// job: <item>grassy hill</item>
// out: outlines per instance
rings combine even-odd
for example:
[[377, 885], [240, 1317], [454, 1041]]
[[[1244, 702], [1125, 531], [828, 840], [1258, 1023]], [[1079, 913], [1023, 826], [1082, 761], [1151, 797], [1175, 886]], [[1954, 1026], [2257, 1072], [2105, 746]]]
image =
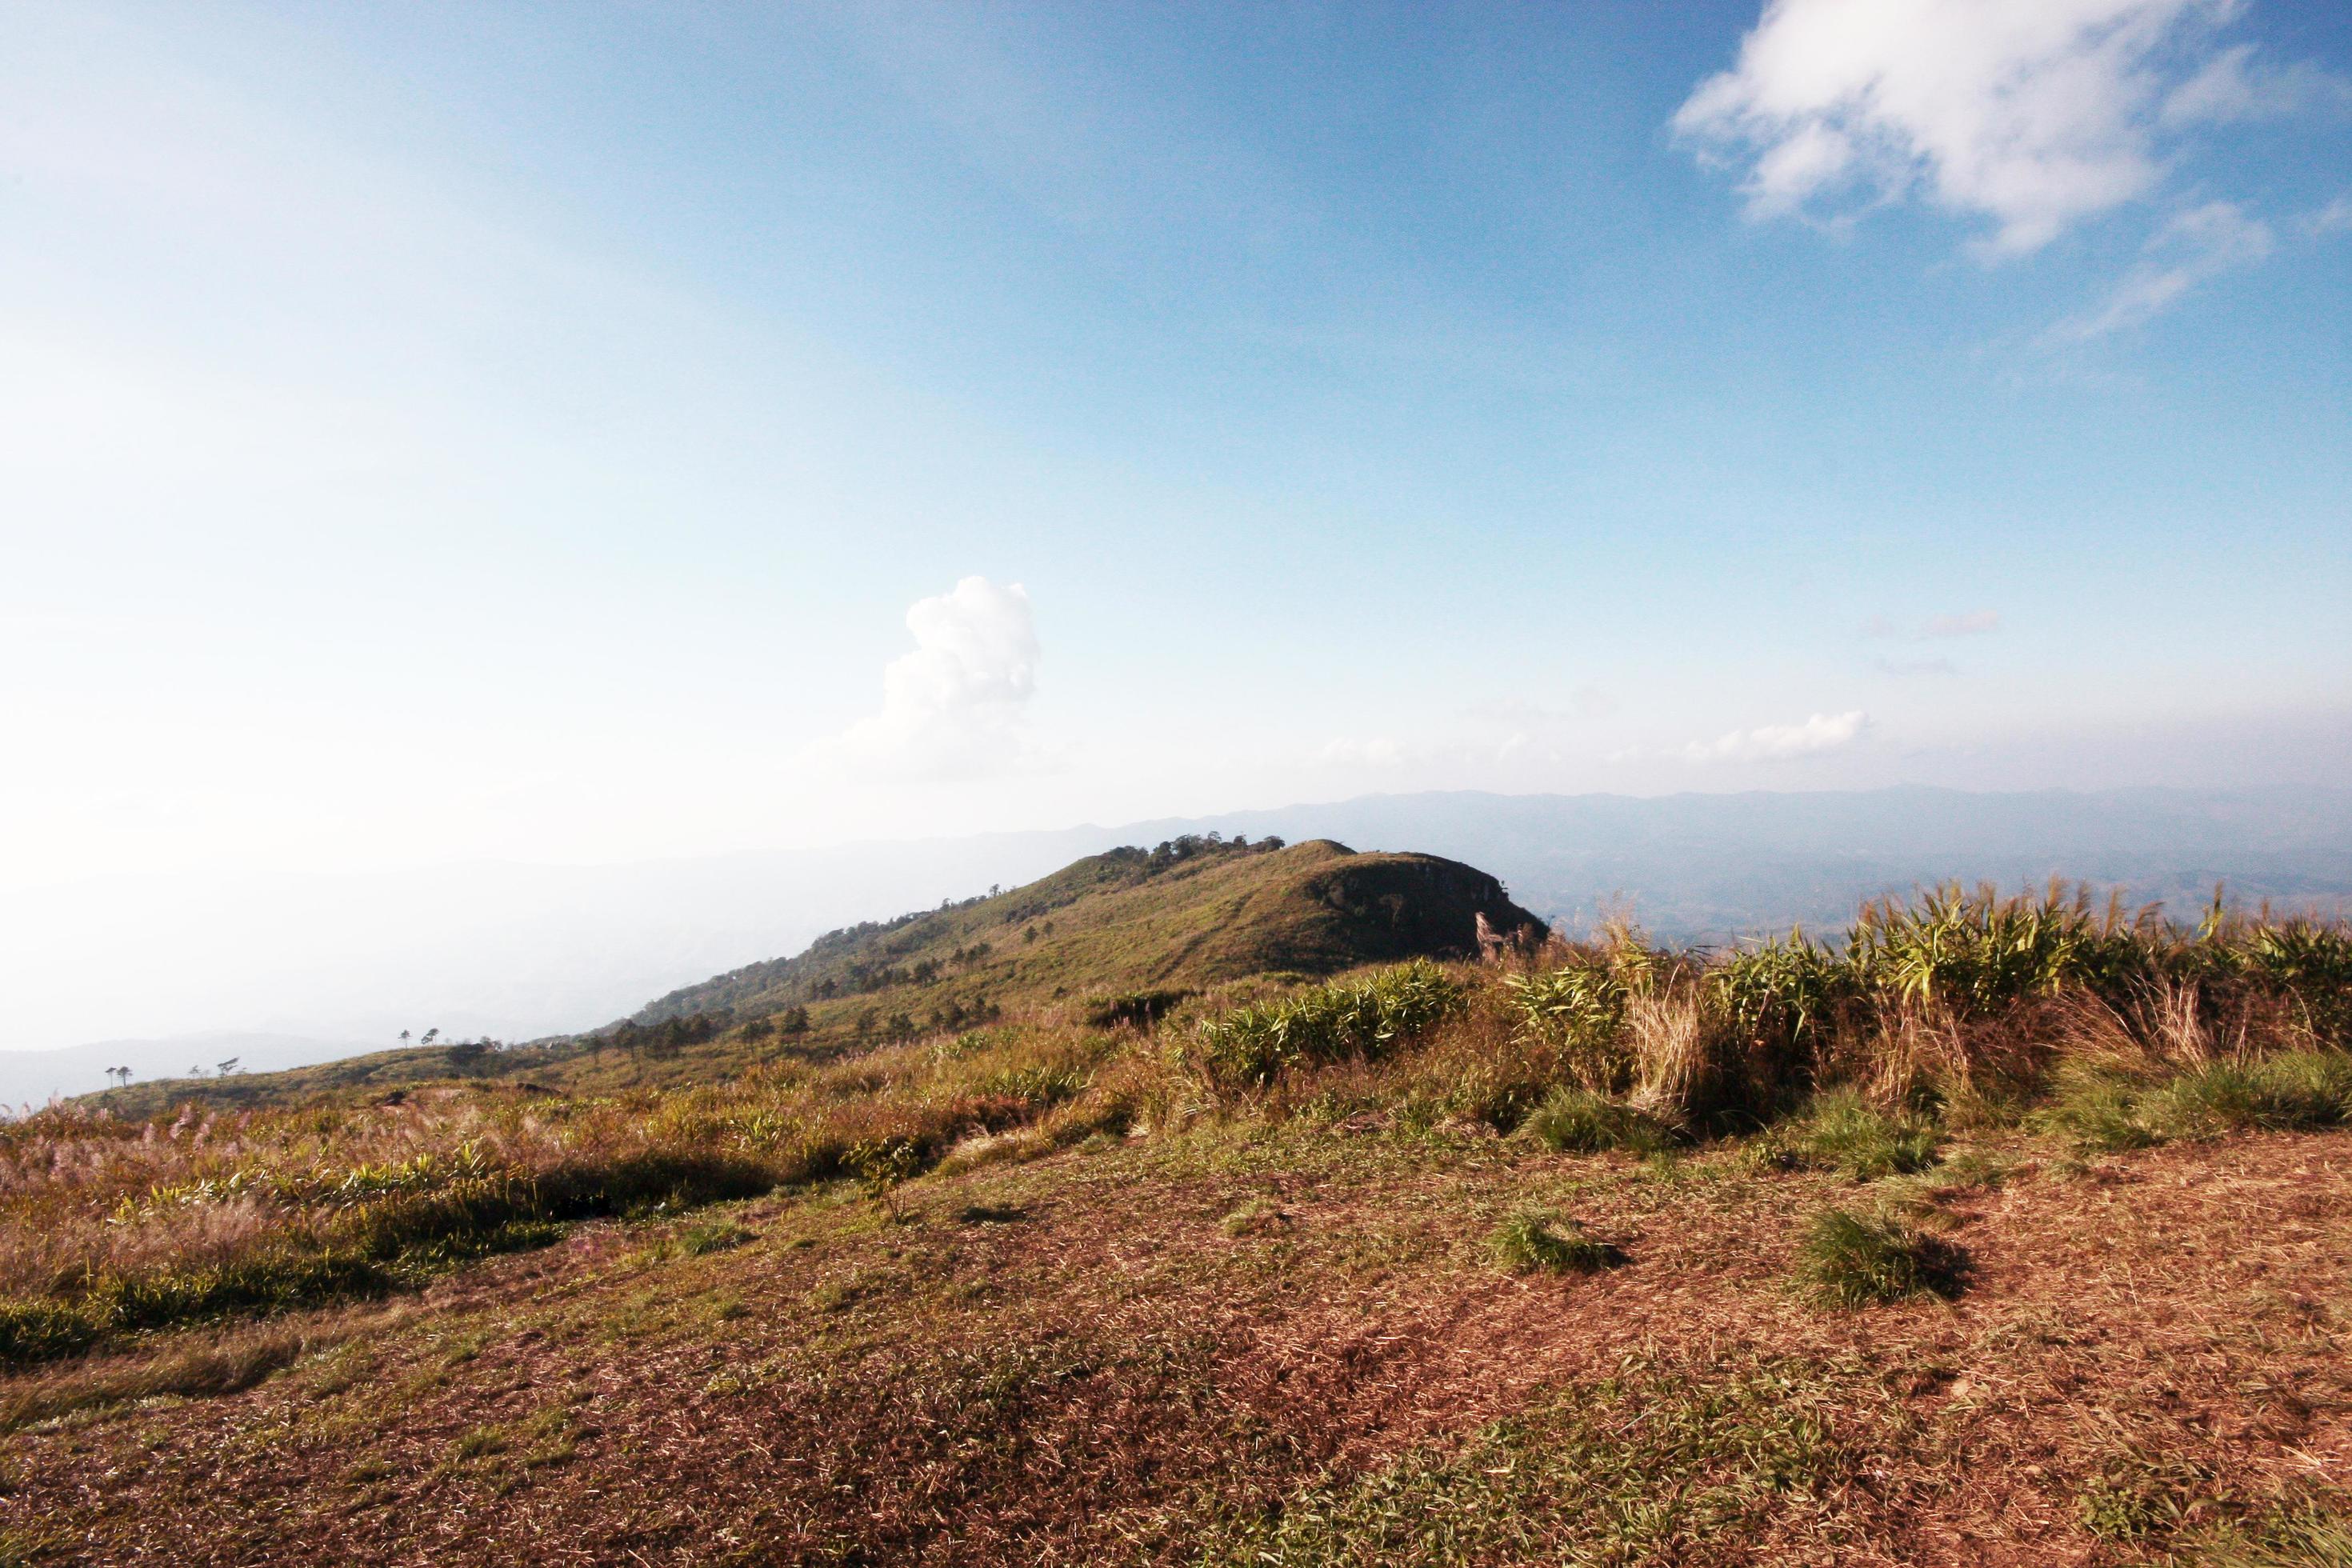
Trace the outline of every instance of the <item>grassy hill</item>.
[[[730, 976], [646, 1016], [636, 1050], [579, 1043], [570, 1088], [488, 1075], [295, 1105], [185, 1105], [147, 1121], [69, 1104], [0, 1127], [0, 1563], [412, 1563], [1359, 1564], [2167, 1563], [2248, 1568], [2352, 1562], [2352, 931], [2313, 921], [2213, 917], [2191, 928], [2071, 898], [1958, 892], [1866, 910], [1842, 940], [1706, 953], [1655, 947], [1630, 930], [1494, 965], [1411, 957], [1307, 979], [1214, 978], [1232, 951], [1183, 910], [1221, 910], [1259, 953], [1332, 954], [1328, 933], [1406, 942], [1415, 892], [1484, 890], [1465, 867], [1309, 847], [1091, 864], [1034, 889], [842, 935], [800, 969]], [[837, 994], [854, 965], [903, 966], [1034, 923], [996, 1016], [900, 1040], [839, 1037], [868, 997], [940, 993], [942, 974]], [[726, 1027], [657, 1058], [644, 1037], [724, 1006]], [[805, 1006], [808, 1036], [785, 1043], [776, 1020]]]
[[497, 1048], [460, 1041], [373, 1053], [289, 1071], [221, 1079], [157, 1080], [88, 1098], [123, 1115], [152, 1115], [180, 1102], [251, 1107], [337, 1095], [378, 1094], [448, 1079], [507, 1079], [572, 1090], [701, 1080], [787, 1055], [807, 1058], [996, 1021], [1066, 1017], [1106, 1023], [1159, 1014], [1201, 992], [1258, 977], [1276, 983], [1412, 957], [1471, 957], [1478, 915], [1501, 931], [1538, 925], [1489, 875], [1456, 862], [1418, 854], [1360, 854], [1325, 839], [1295, 845], [1189, 837], [1087, 858], [1027, 886], [827, 933], [800, 955], [750, 965], [657, 998], [629, 1018], [585, 1037]]
[[1182, 840], [1152, 853], [1130, 847], [1085, 858], [1034, 884], [947, 908], [827, 934], [800, 956], [750, 966], [658, 998], [630, 1020], [642, 1026], [700, 1014], [749, 1020], [806, 1003], [819, 1028], [855, 1018], [868, 1006], [922, 1016], [951, 1005], [1033, 1007], [1069, 998], [1200, 988], [1265, 973], [1311, 975], [1417, 956], [1472, 957], [1476, 915], [1507, 928], [1540, 923], [1510, 902], [1496, 879], [1460, 863], [1416, 854], [1360, 854], [1325, 839], [1286, 847]]

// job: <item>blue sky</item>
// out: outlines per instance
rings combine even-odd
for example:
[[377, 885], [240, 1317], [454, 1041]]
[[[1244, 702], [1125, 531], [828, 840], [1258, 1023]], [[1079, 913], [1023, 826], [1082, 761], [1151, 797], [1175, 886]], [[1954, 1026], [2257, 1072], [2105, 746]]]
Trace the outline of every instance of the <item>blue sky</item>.
[[582, 861], [1183, 813], [1417, 787], [1652, 791], [1945, 783], [1977, 787], [2340, 780], [2352, 704], [2352, 10], [2214, 0], [1754, 1], [1696, 6], [22, 6], [0, 25], [0, 726], [18, 761], [0, 784], [16, 883], [234, 864], [328, 870], [478, 856]]

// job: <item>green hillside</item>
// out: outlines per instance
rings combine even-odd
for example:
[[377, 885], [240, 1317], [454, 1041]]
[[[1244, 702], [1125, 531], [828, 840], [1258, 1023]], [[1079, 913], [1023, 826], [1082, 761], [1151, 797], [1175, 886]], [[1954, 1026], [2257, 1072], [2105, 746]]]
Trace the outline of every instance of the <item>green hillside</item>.
[[999, 1021], [1060, 1018], [1099, 1026], [1148, 1020], [1193, 993], [1261, 976], [1295, 979], [1416, 957], [1472, 957], [1478, 915], [1503, 931], [1539, 925], [1490, 875], [1457, 862], [1417, 854], [1360, 854], [1325, 839], [1296, 845], [1190, 837], [1089, 857], [1024, 887], [826, 933], [801, 954], [750, 965], [664, 995], [628, 1018], [582, 1037], [498, 1048], [466, 1041], [375, 1053], [289, 1071], [223, 1079], [161, 1080], [89, 1097], [122, 1114], [147, 1115], [185, 1100], [249, 1107], [340, 1093], [380, 1093], [447, 1079], [515, 1079], [564, 1090], [694, 1081], [784, 1056], [813, 1057]]
[[1507, 927], [1540, 922], [1510, 902], [1495, 878], [1456, 862], [1414, 854], [1360, 854], [1325, 839], [1288, 847], [1183, 840], [1150, 852], [1126, 847], [1080, 860], [1037, 883], [953, 906], [827, 934], [797, 957], [751, 965], [659, 998], [630, 1020], [642, 1027], [703, 1014], [749, 1021], [805, 1004], [817, 1028], [836, 1026], [869, 1008], [915, 1009], [919, 1024], [937, 1010], [1001, 1008], [1139, 991], [1196, 988], [1268, 973], [1316, 974], [1416, 956], [1471, 956], [1476, 914]]

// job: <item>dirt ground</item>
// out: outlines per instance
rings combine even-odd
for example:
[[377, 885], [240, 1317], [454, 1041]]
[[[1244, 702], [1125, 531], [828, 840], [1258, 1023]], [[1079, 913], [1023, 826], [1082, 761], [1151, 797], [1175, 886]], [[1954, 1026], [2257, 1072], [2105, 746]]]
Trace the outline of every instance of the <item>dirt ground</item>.
[[[711, 1215], [583, 1227], [557, 1247], [472, 1267], [415, 1301], [344, 1313], [318, 1349], [243, 1393], [89, 1406], [0, 1438], [0, 1563], [1155, 1563], [1353, 1561], [2101, 1563], [2185, 1554], [2223, 1522], [2328, 1502], [2351, 1467], [2352, 1139], [2260, 1134], [2077, 1163], [2026, 1141], [1985, 1147], [1996, 1177], [1902, 1193], [1761, 1167], [1735, 1151], [1648, 1163], [1323, 1129], [1240, 1144], [1150, 1141], [911, 1185], [899, 1219], [846, 1191], [757, 1200]], [[1850, 1311], [1810, 1306], [1787, 1283], [1798, 1235], [1817, 1210], [1901, 1199], [1967, 1258], [1957, 1296]], [[1622, 1266], [1588, 1276], [1511, 1275], [1488, 1255], [1496, 1219], [1529, 1204], [1565, 1213], [1622, 1249]], [[1529, 1420], [1552, 1468], [1465, 1493], [1459, 1457]], [[1402, 1498], [1401, 1545], [1349, 1547], [1346, 1525], [1300, 1524], [1317, 1508], [1358, 1520], [1383, 1496]], [[1655, 1453], [1664, 1512], [1622, 1506], [1599, 1480]], [[1713, 1398], [1732, 1387], [1779, 1391], [1754, 1406]]]

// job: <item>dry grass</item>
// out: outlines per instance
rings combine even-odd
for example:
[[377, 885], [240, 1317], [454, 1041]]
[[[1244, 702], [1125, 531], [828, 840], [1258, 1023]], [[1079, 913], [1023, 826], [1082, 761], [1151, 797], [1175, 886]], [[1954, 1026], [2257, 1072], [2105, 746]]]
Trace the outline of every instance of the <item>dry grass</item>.
[[[240, 1394], [35, 1427], [7, 1440], [0, 1526], [69, 1528], [84, 1558], [527, 1563], [571, 1552], [613, 1561], [1151, 1562], [2104, 1563], [2125, 1521], [2134, 1554], [2266, 1530], [2352, 1458], [2352, 1387], [2333, 1307], [2352, 1287], [2340, 1237], [2352, 1192], [2326, 1138], [2278, 1136], [2141, 1152], [2092, 1178], [2030, 1177], [1938, 1196], [1938, 1225], [1959, 1226], [1979, 1272], [1955, 1301], [1823, 1314], [1793, 1302], [1781, 1281], [1808, 1221], [1843, 1179], [1699, 1153], [1669, 1179], [1641, 1166], [1537, 1156], [1498, 1163], [1488, 1142], [1432, 1162], [1420, 1143], [1294, 1126], [1242, 1142], [1217, 1129], [958, 1178], [917, 1201], [939, 1221], [878, 1228], [862, 1205], [770, 1198], [743, 1215], [752, 1244], [651, 1259], [616, 1237], [469, 1270], [371, 1343], [373, 1371], [349, 1384], [320, 1357]], [[1593, 1233], [1629, 1238], [1622, 1267], [1570, 1279], [1496, 1273], [1484, 1254], [1497, 1216], [1570, 1205]], [[1289, 1219], [1236, 1240], [1219, 1222], [1255, 1197]], [[972, 1206], [1021, 1217], [964, 1223]]]
[[[2175, 1552], [2259, 1563], [2331, 1539], [2329, 1489], [2352, 1480], [2352, 1378], [2343, 1353], [2352, 1178], [2327, 1130], [2352, 1119], [2352, 1057], [2337, 1051], [2328, 942], [2306, 930], [2265, 957], [2254, 927], [2196, 935], [2038, 918], [2000, 916], [2042, 945], [2034, 963], [1849, 961], [1811, 948], [1706, 965], [1633, 942], [1552, 955], [1577, 981], [1449, 970], [1437, 1022], [1234, 1076], [1175, 1050], [1231, 998], [1189, 997], [1154, 1030], [1020, 1020], [689, 1089], [581, 1099], [481, 1085], [415, 1092], [404, 1101], [123, 1121], [63, 1110], [0, 1129], [0, 1296], [24, 1334], [112, 1302], [99, 1344], [0, 1380], [0, 1542], [67, 1539], [81, 1559], [656, 1562], [2072, 1562]], [[402, 1291], [404, 1315], [379, 1317], [310, 1309], [360, 1288]], [[1871, 1309], [1823, 1312], [1789, 1287], [1809, 1267], [1822, 1292]], [[1857, 1182], [1878, 1183], [1829, 1246], [1815, 1216], [1855, 1201]], [[1376, 984], [1343, 1017], [1381, 1026]]]

